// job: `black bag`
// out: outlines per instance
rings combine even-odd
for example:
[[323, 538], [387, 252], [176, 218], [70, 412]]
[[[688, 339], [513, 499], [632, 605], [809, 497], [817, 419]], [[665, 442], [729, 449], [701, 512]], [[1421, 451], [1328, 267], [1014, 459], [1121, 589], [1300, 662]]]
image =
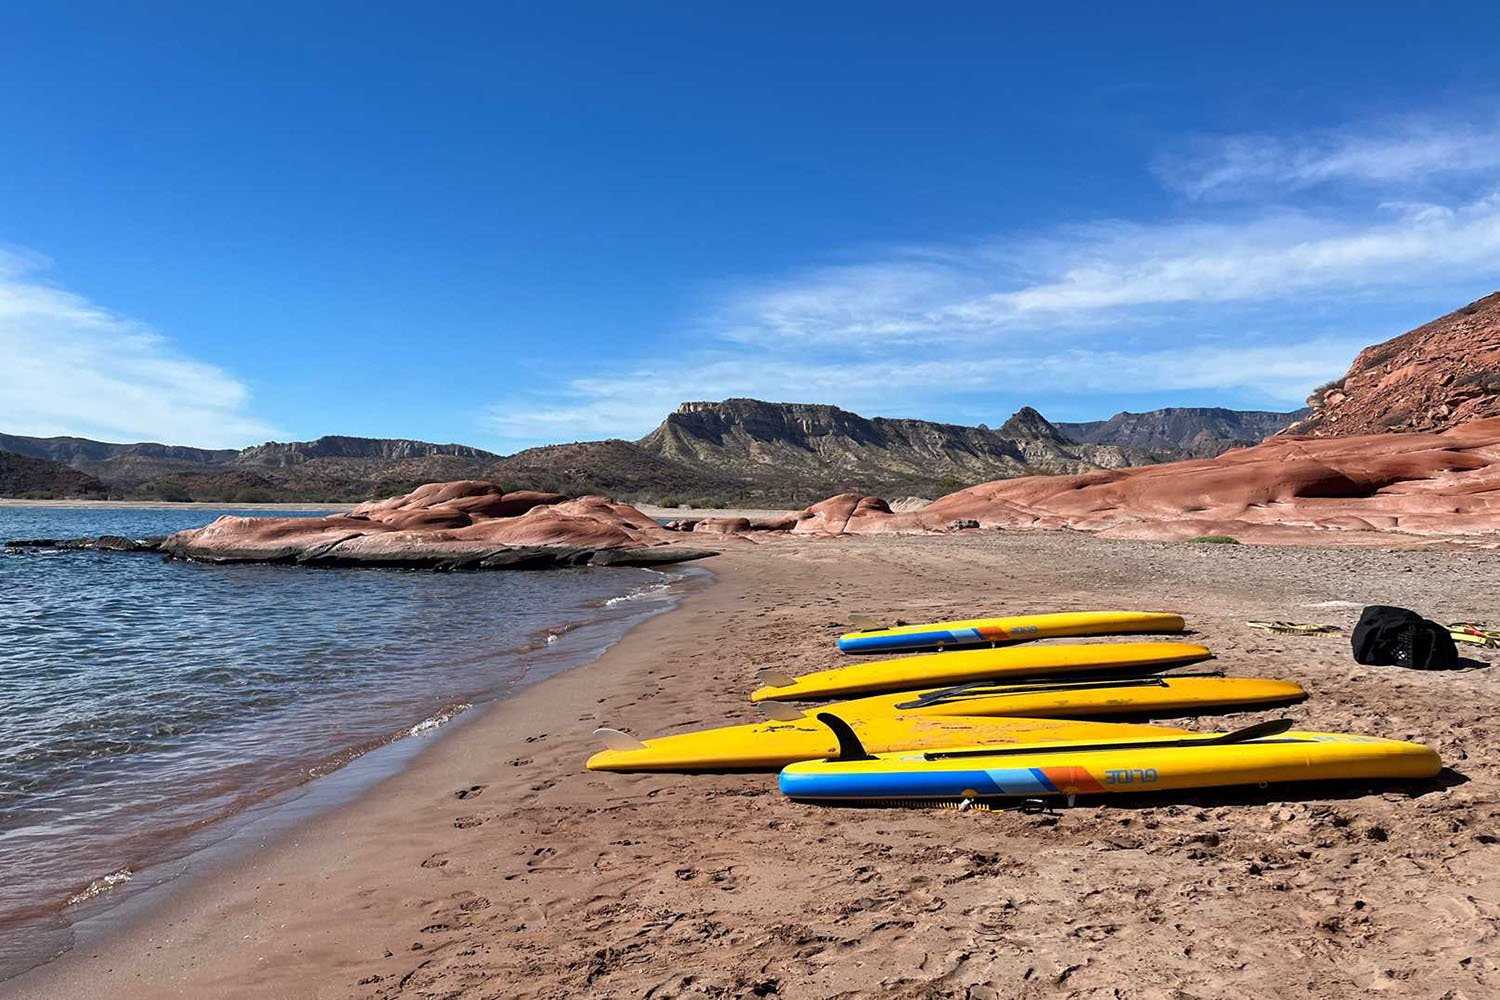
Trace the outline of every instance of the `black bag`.
[[1353, 632], [1352, 641], [1354, 659], [1363, 665], [1392, 665], [1423, 669], [1453, 668], [1459, 664], [1456, 645], [1448, 629], [1407, 609], [1384, 606], [1371, 606], [1365, 608]]

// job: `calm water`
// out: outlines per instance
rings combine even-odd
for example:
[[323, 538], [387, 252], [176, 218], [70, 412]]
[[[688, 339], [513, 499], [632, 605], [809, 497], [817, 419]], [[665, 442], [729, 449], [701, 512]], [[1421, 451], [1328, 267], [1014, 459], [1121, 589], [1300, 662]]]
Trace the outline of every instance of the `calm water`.
[[[381, 745], [425, 730], [470, 703], [493, 697], [591, 655], [670, 598], [671, 575], [637, 568], [465, 574], [180, 563], [147, 555], [67, 552], [0, 554], [0, 872], [0, 978], [65, 947], [71, 915], [127, 894], [140, 869], [193, 848], [225, 818]], [[139, 537], [204, 524], [220, 511], [0, 509], [0, 539], [118, 534]], [[556, 651], [585, 633], [592, 647], [561, 658]]]

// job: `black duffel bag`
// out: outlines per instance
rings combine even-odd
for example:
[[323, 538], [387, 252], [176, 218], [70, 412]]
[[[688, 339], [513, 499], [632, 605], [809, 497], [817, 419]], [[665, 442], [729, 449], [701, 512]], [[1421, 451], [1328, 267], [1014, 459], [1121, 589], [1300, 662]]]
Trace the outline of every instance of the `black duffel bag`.
[[1448, 629], [1407, 609], [1385, 606], [1370, 606], [1365, 608], [1352, 636], [1353, 656], [1358, 663], [1370, 665], [1392, 665], [1423, 669], [1439, 669], [1457, 667], [1458, 655], [1456, 645]]

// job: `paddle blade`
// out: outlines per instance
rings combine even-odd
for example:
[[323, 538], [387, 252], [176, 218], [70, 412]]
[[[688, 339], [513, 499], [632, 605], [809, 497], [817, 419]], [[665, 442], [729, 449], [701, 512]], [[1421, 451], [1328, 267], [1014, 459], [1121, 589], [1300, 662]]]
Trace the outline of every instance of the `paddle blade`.
[[776, 721], [796, 721], [803, 718], [804, 712], [785, 702], [762, 702], [758, 704], [764, 714], [770, 719]]
[[606, 749], [621, 751], [630, 751], [646, 749], [646, 745], [640, 740], [635, 737], [616, 729], [600, 727], [593, 732], [593, 736], [604, 744]]
[[1204, 741], [1219, 744], [1228, 744], [1248, 742], [1257, 739], [1281, 734], [1292, 728], [1293, 720], [1283, 718], [1260, 723], [1227, 733], [1210, 741]]

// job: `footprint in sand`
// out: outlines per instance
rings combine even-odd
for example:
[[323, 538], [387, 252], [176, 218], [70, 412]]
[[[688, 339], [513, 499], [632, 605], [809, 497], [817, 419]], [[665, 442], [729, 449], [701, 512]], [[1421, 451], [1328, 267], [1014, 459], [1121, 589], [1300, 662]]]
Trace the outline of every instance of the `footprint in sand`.
[[420, 863], [420, 867], [428, 869], [436, 869], [448, 865], [449, 861], [442, 852], [431, 855]]
[[466, 829], [476, 827], [483, 824], [487, 818], [474, 815], [457, 817], [453, 822], [453, 826], [458, 829]]
[[486, 785], [478, 784], [457, 790], [454, 793], [455, 797], [461, 800], [479, 797], [487, 787]]

